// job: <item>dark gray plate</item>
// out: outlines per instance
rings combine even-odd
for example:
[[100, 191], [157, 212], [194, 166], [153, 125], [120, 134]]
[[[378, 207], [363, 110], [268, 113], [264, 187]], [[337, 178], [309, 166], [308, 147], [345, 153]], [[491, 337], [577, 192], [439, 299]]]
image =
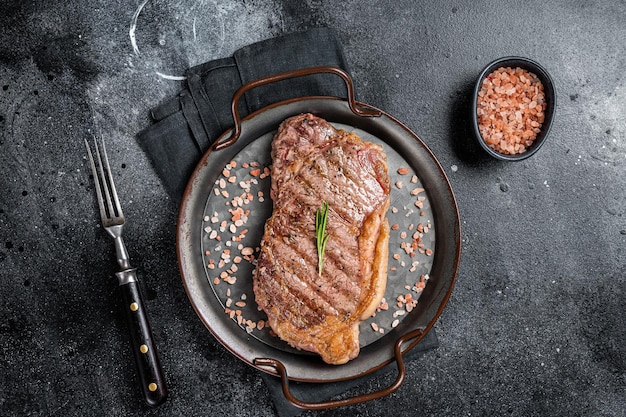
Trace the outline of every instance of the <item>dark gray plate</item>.
[[[276, 104], [251, 115], [242, 122], [241, 135], [235, 143], [223, 149], [209, 151], [195, 170], [186, 190], [180, 210], [177, 247], [182, 277], [188, 295], [200, 318], [216, 338], [235, 355], [251, 365], [270, 373], [276, 371], [253, 364], [256, 359], [267, 357], [282, 361], [291, 380], [326, 382], [351, 378], [374, 371], [394, 359], [393, 345], [400, 336], [419, 328], [428, 331], [441, 313], [454, 285], [460, 253], [460, 223], [455, 199], [443, 170], [422, 141], [406, 127], [385, 113], [378, 117], [365, 117], [354, 114], [344, 100], [330, 98], [305, 98]], [[317, 356], [293, 349], [270, 333], [267, 327], [259, 329], [266, 317], [256, 306], [252, 289], [253, 258], [262, 236], [264, 223], [272, 208], [269, 192], [270, 178], [261, 174], [271, 164], [270, 144], [278, 125], [286, 118], [303, 112], [311, 112], [333, 123], [336, 127], [357, 133], [362, 139], [381, 144], [387, 153], [390, 178], [392, 183], [391, 206], [388, 216], [392, 228], [387, 289], [385, 295], [387, 306], [361, 325], [361, 352], [358, 358], [343, 366], [325, 365]], [[407, 294], [419, 302], [412, 308], [399, 301]], [[240, 207], [244, 212], [244, 222], [235, 222], [232, 213]], [[412, 247], [415, 237], [420, 237], [420, 247]], [[408, 174], [398, 174], [399, 167], [408, 169]], [[405, 348], [409, 349], [419, 340], [415, 340]], [[422, 291], [420, 280], [426, 284]], [[227, 132], [218, 143], [231, 133]]]

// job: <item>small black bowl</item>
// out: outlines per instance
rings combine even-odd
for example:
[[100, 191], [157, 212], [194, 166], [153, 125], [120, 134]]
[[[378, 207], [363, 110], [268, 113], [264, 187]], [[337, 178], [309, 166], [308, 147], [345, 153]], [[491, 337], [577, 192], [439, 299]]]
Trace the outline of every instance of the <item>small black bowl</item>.
[[[518, 161], [526, 159], [536, 153], [546, 140], [552, 124], [556, 106], [556, 93], [553, 80], [547, 71], [539, 64], [527, 58], [519, 57], [505, 57], [496, 60], [487, 65], [481, 73], [475, 85], [472, 102], [471, 115], [471, 122], [475, 138], [479, 144], [488, 154], [497, 159], [508, 161]], [[511, 155], [498, 152], [486, 144], [479, 131], [477, 110], [478, 96], [483, 80], [490, 74], [497, 69], [503, 67], [522, 68], [536, 75], [543, 84], [546, 107], [544, 114], [544, 121], [536, 138], [528, 149], [523, 153]]]

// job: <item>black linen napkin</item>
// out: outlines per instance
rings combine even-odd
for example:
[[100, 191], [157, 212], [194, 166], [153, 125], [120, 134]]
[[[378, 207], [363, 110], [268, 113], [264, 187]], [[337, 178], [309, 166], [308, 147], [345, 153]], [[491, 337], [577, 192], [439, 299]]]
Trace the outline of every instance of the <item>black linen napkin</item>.
[[[306, 31], [295, 33], [259, 42], [237, 50], [232, 57], [215, 60], [190, 68], [187, 72], [187, 87], [176, 96], [150, 111], [156, 123], [139, 133], [137, 137], [138, 142], [151, 161], [154, 168], [172, 199], [178, 202], [181, 198], [190, 175], [203, 154], [216, 139], [234, 124], [231, 115], [231, 99], [236, 90], [242, 85], [266, 76], [288, 71], [317, 66], [330, 65], [349, 71], [342, 47], [334, 30], [327, 28], [317, 28]], [[331, 74], [320, 74], [286, 80], [248, 91], [239, 104], [239, 111], [242, 116], [276, 102], [292, 98], [307, 96], [326, 96], [347, 97], [347, 90], [342, 79]], [[290, 383], [290, 387], [296, 398], [310, 402], [325, 401], [363, 383], [368, 379], [393, 370], [384, 368], [374, 373], [354, 380], [325, 384]], [[269, 390], [279, 416], [296, 416], [301, 411], [287, 402], [283, 395], [280, 379], [261, 373]], [[405, 362], [413, 359], [426, 350], [437, 348], [438, 342], [434, 330], [431, 330], [418, 345], [405, 355]]]
[[[343, 50], [334, 30], [327, 28], [317, 28], [282, 36], [255, 43], [237, 50], [232, 57], [214, 60], [191, 68], [187, 71], [187, 87], [179, 95], [150, 111], [156, 123], [137, 134], [137, 141], [148, 157], [170, 196], [178, 202], [182, 195], [188, 180], [198, 161], [214, 140], [234, 125], [231, 113], [231, 100], [236, 90], [242, 85], [266, 76], [288, 71], [317, 66], [330, 65], [349, 71]], [[331, 74], [316, 74], [282, 81], [248, 91], [240, 102], [238, 107], [242, 117], [267, 105], [291, 98], [319, 95], [326, 96], [347, 97], [347, 89], [340, 78]]]

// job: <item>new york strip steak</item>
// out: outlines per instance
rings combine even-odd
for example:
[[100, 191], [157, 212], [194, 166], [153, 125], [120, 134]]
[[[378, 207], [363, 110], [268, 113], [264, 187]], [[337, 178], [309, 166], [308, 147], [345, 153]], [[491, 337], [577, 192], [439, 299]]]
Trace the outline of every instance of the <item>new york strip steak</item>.
[[[389, 228], [386, 216], [389, 205], [390, 188], [386, 157], [381, 146], [361, 140], [356, 134], [338, 130], [325, 120], [310, 114], [303, 114], [284, 120], [272, 142], [271, 196], [273, 203], [273, 213], [266, 222], [253, 282], [256, 303], [266, 312], [271, 329], [281, 338], [296, 348], [317, 353], [328, 364], [343, 364], [359, 355], [359, 323], [370, 317], [380, 303], [385, 290], [387, 275]], [[316, 211], [325, 201], [329, 205], [326, 233], [330, 235], [325, 249], [322, 275], [319, 274], [315, 223]]]

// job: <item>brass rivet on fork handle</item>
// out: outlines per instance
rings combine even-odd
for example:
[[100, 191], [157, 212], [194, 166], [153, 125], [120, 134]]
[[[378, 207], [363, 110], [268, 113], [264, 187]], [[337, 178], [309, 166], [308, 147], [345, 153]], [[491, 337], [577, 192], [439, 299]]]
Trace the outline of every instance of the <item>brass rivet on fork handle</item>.
[[136, 269], [131, 267], [129, 257], [122, 236], [123, 228], [125, 221], [113, 179], [104, 142], [101, 143], [102, 153], [94, 139], [95, 159], [87, 140], [85, 140], [89, 160], [92, 170], [102, 225], [107, 232], [114, 240], [118, 265], [122, 271], [116, 273], [128, 324], [133, 352], [144, 399], [149, 406], [156, 406], [161, 404], [166, 400], [168, 393], [163, 372], [157, 353], [145, 305], [137, 277]]

